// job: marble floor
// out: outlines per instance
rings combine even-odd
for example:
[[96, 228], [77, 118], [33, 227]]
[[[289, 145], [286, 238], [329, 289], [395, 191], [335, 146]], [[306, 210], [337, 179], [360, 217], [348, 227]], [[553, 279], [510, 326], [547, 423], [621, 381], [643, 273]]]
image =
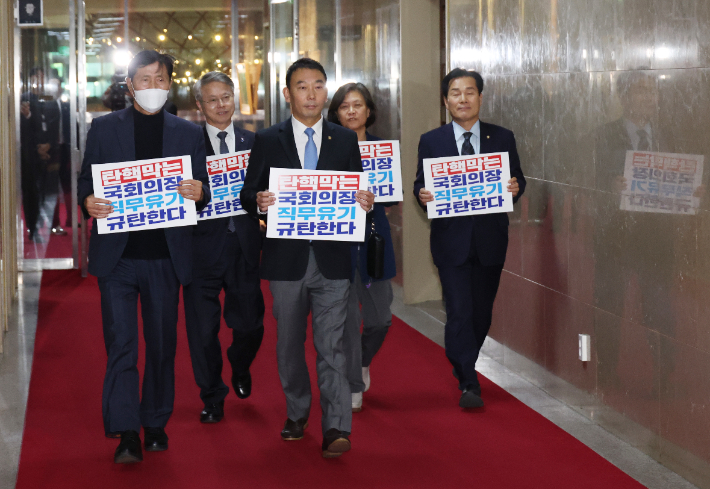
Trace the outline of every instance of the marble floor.
[[[612, 412], [606, 412], [604, 407], [596, 405], [593, 398], [494, 341], [488, 339], [477, 366], [481, 373], [536, 411], [575, 437], [645, 486], [651, 489], [691, 489], [695, 486], [657, 462], [632, 445], [618, 437], [593, 419], [598, 416], [613, 421], [619, 430], [641, 430]], [[5, 348], [0, 360], [0, 488], [13, 489], [16, 481], [33, 354], [41, 272], [23, 272], [20, 278], [19, 300], [13, 311], [10, 330], [5, 337]], [[434, 301], [411, 306], [403, 305], [401, 289], [395, 287], [394, 314], [443, 347], [443, 327], [444, 315], [441, 303]], [[506, 355], [506, 365], [515, 365], [514, 370], [495, 361]]]

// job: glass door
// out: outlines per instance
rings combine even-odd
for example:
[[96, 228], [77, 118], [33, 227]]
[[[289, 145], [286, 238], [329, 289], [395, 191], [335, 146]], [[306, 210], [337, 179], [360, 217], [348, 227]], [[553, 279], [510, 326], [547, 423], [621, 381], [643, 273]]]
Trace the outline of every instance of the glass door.
[[78, 162], [76, 119], [77, 110], [76, 57], [76, 0], [45, 0], [41, 25], [22, 27], [16, 30], [15, 40], [17, 47], [16, 97], [19, 102], [19, 132], [20, 144], [19, 172], [21, 183], [21, 233], [17, 236], [21, 270], [33, 270], [74, 267], [78, 262], [78, 229], [76, 199], [76, 170]]

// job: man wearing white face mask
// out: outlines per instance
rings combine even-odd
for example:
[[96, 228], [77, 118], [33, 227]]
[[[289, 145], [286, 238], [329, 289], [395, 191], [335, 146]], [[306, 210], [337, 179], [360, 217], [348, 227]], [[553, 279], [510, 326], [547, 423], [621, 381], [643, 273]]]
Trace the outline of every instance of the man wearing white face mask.
[[[104, 338], [108, 358], [102, 398], [105, 435], [122, 438], [114, 456], [115, 463], [131, 463], [143, 460], [139, 430], [144, 427], [144, 446], [147, 451], [160, 451], [168, 449], [168, 438], [164, 429], [172, 412], [174, 397], [174, 360], [176, 347], [179, 287], [192, 281], [192, 230], [190, 226], [99, 235], [93, 225], [89, 250], [89, 272], [97, 277], [100, 290]], [[78, 197], [86, 218], [103, 219], [113, 212], [111, 201], [94, 197], [91, 165], [176, 156], [190, 155], [194, 179], [181, 181], [178, 191], [184, 198], [195, 201], [199, 211], [209, 202], [210, 194], [206, 170], [205, 141], [200, 127], [162, 111], [170, 88], [173, 58], [155, 51], [143, 51], [134, 57], [128, 67], [127, 83], [135, 102], [133, 106], [95, 119], [88, 134], [85, 155], [78, 183]], [[140, 297], [146, 357], [141, 396], [139, 392], [137, 305]]]

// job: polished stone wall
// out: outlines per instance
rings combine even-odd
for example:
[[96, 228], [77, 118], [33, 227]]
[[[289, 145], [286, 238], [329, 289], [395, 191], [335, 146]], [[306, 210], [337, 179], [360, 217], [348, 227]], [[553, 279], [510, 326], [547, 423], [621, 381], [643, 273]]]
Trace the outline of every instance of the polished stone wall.
[[[528, 187], [511, 218], [509, 251], [495, 308], [492, 336], [650, 430], [651, 436], [638, 442], [639, 447], [701, 485], [710, 485], [706, 464], [710, 459], [710, 199], [703, 186], [688, 184], [685, 208], [647, 198], [643, 210], [622, 210], [623, 190], [633, 183], [622, 179], [628, 150], [703, 156], [704, 160], [703, 184], [708, 180], [710, 97], [710, 2], [702, 0], [448, 0], [447, 15], [449, 65], [479, 70], [486, 81], [481, 119], [514, 130]], [[592, 335], [592, 361], [583, 363], [578, 359], [578, 334]], [[647, 178], [673, 179], [666, 171]], [[667, 209], [666, 213], [646, 211]]]

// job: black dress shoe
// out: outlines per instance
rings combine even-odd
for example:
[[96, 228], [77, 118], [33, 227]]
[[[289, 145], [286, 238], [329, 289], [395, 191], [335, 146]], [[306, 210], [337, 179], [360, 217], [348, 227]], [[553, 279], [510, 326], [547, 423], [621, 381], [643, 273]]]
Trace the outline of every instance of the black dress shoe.
[[464, 389], [459, 401], [459, 406], [463, 408], [480, 408], [484, 406], [483, 400], [480, 396], [480, 391], [476, 394], [476, 389], [471, 388], [467, 389]]
[[232, 385], [237, 397], [241, 399], [245, 399], [249, 397], [251, 393], [252, 381], [250, 373], [247, 370], [246, 374], [240, 374], [238, 375], [234, 373], [232, 375]]
[[218, 423], [223, 419], [224, 415], [224, 401], [221, 401], [217, 403], [207, 403], [204, 408], [200, 414], [200, 423]]
[[138, 432], [131, 430], [120, 433], [120, 438], [121, 440], [114, 454], [114, 463], [127, 464], [141, 462], [143, 458], [141, 447], [141, 441]]
[[168, 449], [168, 437], [164, 429], [160, 427], [156, 428], [144, 427], [144, 446], [146, 451], [156, 452], [157, 451], [163, 451]]
[[304, 435], [304, 431], [308, 426], [308, 422], [307, 418], [302, 418], [296, 421], [292, 421], [290, 418], [286, 420], [284, 428], [281, 433], [282, 440], [289, 441], [298, 440], [302, 439]]
[[331, 428], [325, 433], [322, 445], [322, 454], [324, 458], [333, 458], [338, 457], [351, 448], [351, 445], [347, 435], [345, 433], [334, 428]]

